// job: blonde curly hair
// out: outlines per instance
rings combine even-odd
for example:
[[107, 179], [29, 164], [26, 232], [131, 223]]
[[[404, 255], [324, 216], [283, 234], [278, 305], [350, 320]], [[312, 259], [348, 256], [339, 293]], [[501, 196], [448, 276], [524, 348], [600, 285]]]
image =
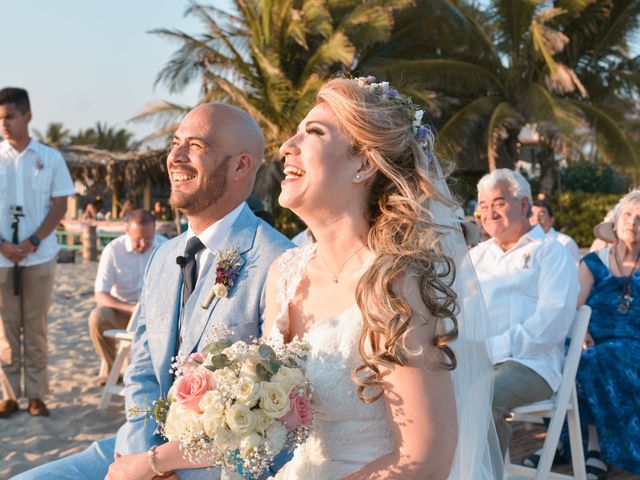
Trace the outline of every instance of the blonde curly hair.
[[377, 257], [357, 284], [356, 298], [363, 317], [363, 327], [359, 342], [359, 351], [362, 362], [353, 372], [360, 398], [367, 403], [375, 401], [383, 394], [382, 369], [394, 364], [405, 365], [411, 355], [416, 354], [405, 346], [405, 338], [410, 329], [411, 307], [408, 301], [394, 289], [394, 283], [408, 274], [417, 277], [422, 299], [433, 318], [444, 325], [449, 324], [450, 328], [437, 328], [432, 343], [445, 356], [436, 360], [444, 369], [453, 370], [456, 365], [456, 357], [449, 345], [458, 335], [456, 294], [451, 287], [455, 276], [455, 264], [443, 251], [439, 242], [447, 232], [447, 227], [436, 224], [427, 208], [427, 201], [431, 198], [450, 205], [435, 188], [431, 179], [435, 173], [427, 170], [427, 156], [432, 151], [433, 139], [423, 142], [418, 142], [411, 129], [411, 121], [405, 108], [398, 102], [391, 101], [358, 85], [357, 81], [336, 77], [324, 85], [317, 94], [317, 103], [325, 103], [332, 109], [343, 132], [351, 141], [353, 153], [366, 156], [379, 170], [373, 180], [367, 201], [367, 214], [370, 227], [367, 243]]

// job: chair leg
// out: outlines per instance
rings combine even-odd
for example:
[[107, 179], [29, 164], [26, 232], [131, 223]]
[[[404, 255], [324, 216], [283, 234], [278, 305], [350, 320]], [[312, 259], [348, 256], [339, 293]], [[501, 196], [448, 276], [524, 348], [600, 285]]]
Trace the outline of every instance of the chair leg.
[[547, 430], [547, 434], [543, 446], [543, 451], [540, 459], [535, 477], [536, 480], [544, 480], [548, 478], [552, 468], [553, 461], [558, 444], [563, 424], [566, 417], [566, 412], [562, 415], [556, 410], [551, 420]]
[[567, 414], [567, 420], [569, 432], [573, 472], [574, 478], [578, 480], [586, 480], [586, 471], [580, 423], [576, 391], [574, 386], [571, 396], [572, 409]]
[[130, 343], [121, 342], [118, 348], [116, 356], [102, 393], [100, 400], [97, 407], [99, 409], [104, 409], [107, 407], [117, 385], [118, 379], [122, 370], [123, 366], [127, 360], [128, 355], [130, 348]]

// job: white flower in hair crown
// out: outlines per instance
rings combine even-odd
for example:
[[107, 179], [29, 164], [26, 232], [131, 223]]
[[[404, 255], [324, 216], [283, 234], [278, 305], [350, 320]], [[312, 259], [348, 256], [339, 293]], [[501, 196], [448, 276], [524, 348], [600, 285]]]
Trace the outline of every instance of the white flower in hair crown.
[[429, 140], [429, 129], [422, 122], [424, 115], [424, 110], [420, 109], [415, 105], [410, 97], [400, 94], [397, 89], [390, 86], [389, 82], [380, 82], [376, 83], [376, 78], [372, 76], [354, 78], [354, 81], [362, 88], [380, 97], [384, 100], [388, 100], [397, 103], [404, 109], [411, 124], [412, 131], [417, 141], [421, 144], [423, 148], [426, 148]]

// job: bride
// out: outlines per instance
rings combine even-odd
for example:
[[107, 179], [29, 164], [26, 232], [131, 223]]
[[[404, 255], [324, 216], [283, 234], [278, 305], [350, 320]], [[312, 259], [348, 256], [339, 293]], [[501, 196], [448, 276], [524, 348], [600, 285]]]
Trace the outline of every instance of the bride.
[[365, 79], [332, 79], [319, 91], [316, 105], [281, 148], [285, 173], [279, 203], [303, 218], [318, 243], [285, 252], [272, 266], [267, 280], [265, 333], [288, 340], [305, 337], [311, 347], [306, 373], [314, 386], [315, 419], [311, 438], [295, 451], [293, 458], [277, 475], [276, 479], [479, 479], [500, 478], [500, 462], [494, 434], [489, 436], [490, 368], [483, 335], [486, 318], [473, 271], [466, 262], [466, 251], [451, 210], [453, 205], [438, 167], [431, 158], [431, 144], [424, 128], [414, 121], [411, 103], [386, 84], [374, 84], [372, 77]]

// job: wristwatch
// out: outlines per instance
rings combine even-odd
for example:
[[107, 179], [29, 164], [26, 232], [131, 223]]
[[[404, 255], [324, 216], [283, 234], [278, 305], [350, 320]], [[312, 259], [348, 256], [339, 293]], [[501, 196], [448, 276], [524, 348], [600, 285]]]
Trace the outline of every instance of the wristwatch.
[[35, 249], [37, 249], [41, 242], [41, 241], [35, 234], [33, 235], [32, 235], [27, 239], [31, 242]]

